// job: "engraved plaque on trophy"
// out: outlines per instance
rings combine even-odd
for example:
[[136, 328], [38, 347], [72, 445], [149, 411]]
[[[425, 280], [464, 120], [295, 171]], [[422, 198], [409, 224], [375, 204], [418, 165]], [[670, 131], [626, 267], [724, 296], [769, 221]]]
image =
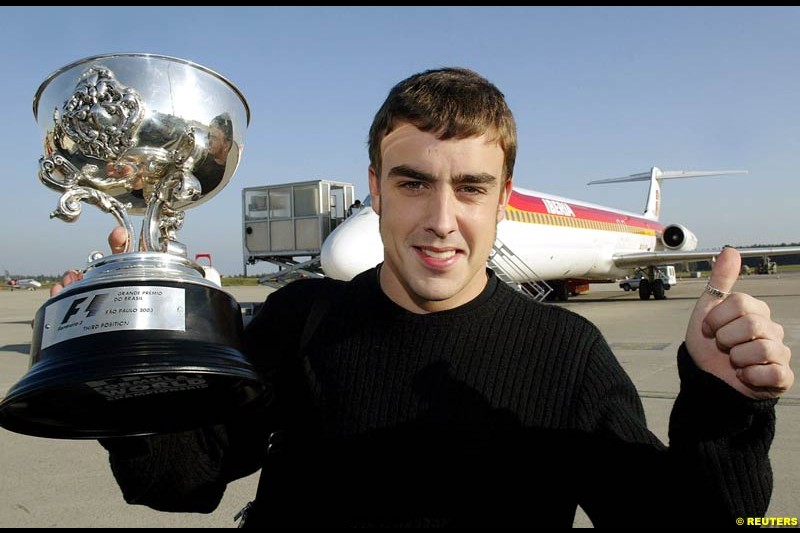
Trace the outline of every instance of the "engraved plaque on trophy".
[[[238, 410], [255, 404], [263, 396], [264, 385], [242, 352], [242, 319], [237, 301], [204, 275], [206, 269], [188, 258], [186, 247], [175, 238], [184, 221], [184, 211], [211, 199], [229, 182], [239, 163], [250, 112], [246, 100], [231, 82], [209, 69], [182, 59], [150, 54], [107, 54], [81, 60], [57, 70], [42, 83], [34, 98], [33, 111], [43, 133], [44, 145], [39, 174], [40, 182], [62, 194], [51, 216], [72, 222], [79, 217], [83, 201], [112, 214], [128, 234], [126, 252], [93, 259], [84, 270], [84, 278], [48, 300], [35, 315], [29, 370], [0, 403], [0, 425], [11, 431], [50, 438], [96, 438], [170, 432], [220, 422]], [[137, 240], [131, 215], [144, 216]]]

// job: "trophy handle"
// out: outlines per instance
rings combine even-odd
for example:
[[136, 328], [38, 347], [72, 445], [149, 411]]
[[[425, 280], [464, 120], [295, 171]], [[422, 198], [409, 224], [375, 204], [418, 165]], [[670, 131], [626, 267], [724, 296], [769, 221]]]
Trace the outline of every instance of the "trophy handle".
[[[82, 172], [61, 155], [56, 155], [51, 158], [40, 158], [40, 179], [47, 187], [64, 192], [58, 202], [58, 208], [50, 213], [50, 218], [59, 218], [67, 222], [73, 222], [78, 219], [82, 211], [81, 200], [96, 206], [105, 212], [113, 214], [120, 226], [126, 228], [127, 238], [125, 252], [132, 252], [135, 233], [132, 222], [127, 212], [131, 207], [131, 203], [123, 203], [112, 196], [94, 188], [77, 185], [82, 176]], [[63, 175], [63, 180], [56, 179], [55, 174]]]

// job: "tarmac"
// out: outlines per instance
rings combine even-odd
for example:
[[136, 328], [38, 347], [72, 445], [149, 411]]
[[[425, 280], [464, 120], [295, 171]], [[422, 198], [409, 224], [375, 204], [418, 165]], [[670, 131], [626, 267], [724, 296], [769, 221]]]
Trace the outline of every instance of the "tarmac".
[[[0, 528], [23, 527], [234, 527], [234, 514], [255, 496], [258, 473], [230, 484], [219, 507], [211, 514], [165, 513], [125, 503], [110, 471], [106, 451], [94, 440], [46, 439], [19, 434], [0, 428]], [[682, 280], [668, 292], [666, 301], [639, 301], [637, 294], [624, 292], [615, 284], [592, 284], [590, 292], [558, 304], [585, 316], [598, 325], [641, 394], [651, 430], [666, 443], [669, 414], [679, 387], [675, 358], [691, 310], [706, 281], [702, 279]], [[768, 517], [800, 517], [800, 385], [796, 385], [777, 405], [778, 428], [770, 452], [775, 482]], [[35, 291], [0, 291], [0, 398], [26, 373], [32, 332], [30, 322], [35, 312], [48, 299], [48, 292], [43, 289]], [[800, 273], [742, 277], [734, 290], [751, 293], [770, 305], [774, 319], [783, 325], [786, 339], [795, 356], [791, 367], [800, 379], [800, 289]], [[228, 291], [242, 304], [262, 301], [271, 290], [265, 287], [227, 287]], [[588, 519], [580, 510], [575, 520], [575, 527], [592, 527]]]

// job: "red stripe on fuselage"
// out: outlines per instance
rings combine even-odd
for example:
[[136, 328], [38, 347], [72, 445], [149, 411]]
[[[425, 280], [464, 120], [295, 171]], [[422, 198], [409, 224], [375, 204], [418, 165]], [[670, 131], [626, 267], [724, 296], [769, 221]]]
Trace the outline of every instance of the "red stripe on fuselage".
[[[559, 216], [563, 216], [597, 222], [616, 224], [622, 223], [632, 227], [651, 230], [659, 234], [662, 232], [663, 227], [660, 223], [644, 218], [632, 216], [628, 214], [575, 204], [562, 200], [538, 197], [521, 193], [513, 189], [508, 206], [526, 212]], [[575, 216], [566, 215], [562, 213], [550, 211], [543, 200], [567, 205]]]

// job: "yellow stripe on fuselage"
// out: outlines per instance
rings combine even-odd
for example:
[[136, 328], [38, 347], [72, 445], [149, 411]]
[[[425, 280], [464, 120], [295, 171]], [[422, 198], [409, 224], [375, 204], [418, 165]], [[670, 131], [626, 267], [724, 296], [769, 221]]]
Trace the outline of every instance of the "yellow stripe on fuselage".
[[631, 226], [621, 223], [613, 223], [597, 221], [568, 216], [529, 212], [509, 206], [506, 209], [506, 218], [510, 221], [532, 224], [578, 228], [602, 231], [626, 233], [649, 236], [656, 236], [656, 231], [650, 228], [646, 228]]

